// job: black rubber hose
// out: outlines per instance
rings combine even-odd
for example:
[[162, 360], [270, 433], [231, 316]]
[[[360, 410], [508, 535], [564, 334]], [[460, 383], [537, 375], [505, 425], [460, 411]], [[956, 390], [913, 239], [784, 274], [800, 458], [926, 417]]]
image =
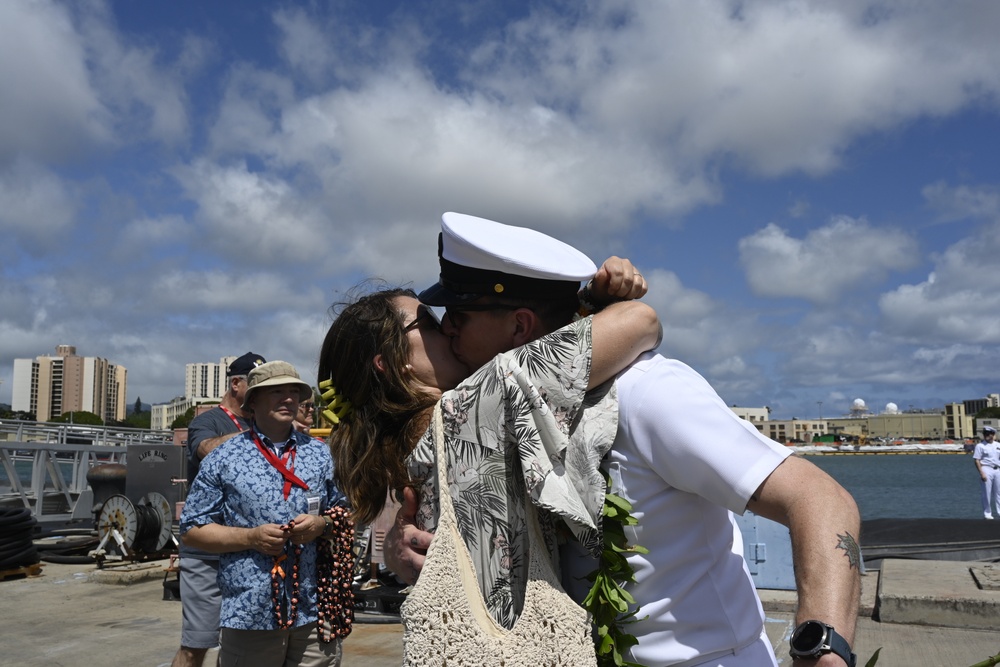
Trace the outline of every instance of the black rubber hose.
[[60, 564], [91, 564], [95, 563], [95, 559], [89, 556], [83, 555], [71, 555], [56, 553], [49, 551], [42, 551], [38, 554], [42, 561]]
[[37, 535], [35, 539], [43, 539], [54, 536], [70, 536], [87, 535], [93, 537], [98, 537], [98, 530], [91, 528], [67, 528], [65, 529], [48, 529], [44, 530]]
[[34, 564], [39, 562], [39, 558], [38, 553], [34, 546], [32, 544], [19, 553], [9, 557], [0, 560], [0, 570], [5, 569], [9, 569]]
[[34, 546], [27, 542], [19, 542], [17, 543], [11, 543], [0, 546], [0, 562], [8, 560], [25, 551], [30, 546]]
[[29, 542], [33, 540], [33, 531], [30, 526], [22, 529], [16, 532], [0, 535], [0, 545], [17, 542]]
[[37, 524], [36, 520], [32, 517], [29, 516], [26, 520], [21, 520], [0, 526], [0, 538], [11, 534], [20, 532], [26, 529], [33, 529]]
[[2, 508], [0, 511], [0, 526], [4, 526], [10, 524], [22, 521], [27, 517], [31, 519], [31, 510], [28, 508]]
[[34, 544], [39, 550], [59, 552], [98, 544], [100, 540], [96, 537], [84, 536], [77, 537], [58, 540], [53, 542], [52, 541], [35, 539]]

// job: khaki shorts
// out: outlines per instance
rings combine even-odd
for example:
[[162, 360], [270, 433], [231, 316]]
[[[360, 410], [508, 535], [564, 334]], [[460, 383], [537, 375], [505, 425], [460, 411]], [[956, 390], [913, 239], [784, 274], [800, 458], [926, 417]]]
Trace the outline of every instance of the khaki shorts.
[[221, 602], [221, 594], [217, 579], [219, 561], [180, 557], [179, 561], [180, 573], [180, 586], [182, 610], [182, 629], [181, 646], [193, 649], [210, 649], [219, 645], [219, 633]]
[[288, 630], [240, 630], [222, 627], [219, 660], [220, 667], [339, 667], [342, 656], [341, 641], [338, 637], [329, 643], [320, 642], [316, 622]]

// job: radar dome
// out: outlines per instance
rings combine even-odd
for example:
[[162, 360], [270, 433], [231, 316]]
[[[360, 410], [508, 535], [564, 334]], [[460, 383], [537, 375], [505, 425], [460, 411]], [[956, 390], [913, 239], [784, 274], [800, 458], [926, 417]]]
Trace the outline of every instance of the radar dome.
[[899, 414], [898, 406], [894, 403], [890, 402], [885, 405], [885, 412], [888, 414]]
[[858, 409], [862, 409], [866, 407], [864, 400], [860, 398], [858, 398], [853, 401], [853, 408]]

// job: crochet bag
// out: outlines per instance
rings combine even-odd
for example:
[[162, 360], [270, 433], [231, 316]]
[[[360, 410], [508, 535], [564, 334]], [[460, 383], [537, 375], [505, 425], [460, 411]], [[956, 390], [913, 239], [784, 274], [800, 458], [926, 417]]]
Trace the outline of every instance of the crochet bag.
[[435, 408], [433, 425], [440, 493], [440, 519], [420, 576], [401, 608], [404, 631], [404, 667], [576, 667], [597, 666], [588, 614], [566, 594], [556, 576], [543, 541], [533, 503], [526, 503], [530, 547], [527, 589], [522, 613], [512, 629], [508, 630], [497, 624], [488, 611], [478, 584], [470, 555], [458, 528], [448, 484], [440, 401]]

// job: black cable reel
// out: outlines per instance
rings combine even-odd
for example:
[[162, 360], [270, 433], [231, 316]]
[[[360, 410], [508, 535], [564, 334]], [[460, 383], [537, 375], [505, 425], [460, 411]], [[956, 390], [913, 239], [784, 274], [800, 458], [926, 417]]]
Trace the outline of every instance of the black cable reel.
[[97, 519], [97, 529], [100, 540], [98, 547], [88, 554], [95, 559], [100, 567], [105, 560], [136, 560], [160, 552], [175, 539], [171, 531], [172, 519], [170, 504], [164, 496], [156, 492], [149, 492], [135, 504], [122, 494], [115, 494], [105, 498]]

